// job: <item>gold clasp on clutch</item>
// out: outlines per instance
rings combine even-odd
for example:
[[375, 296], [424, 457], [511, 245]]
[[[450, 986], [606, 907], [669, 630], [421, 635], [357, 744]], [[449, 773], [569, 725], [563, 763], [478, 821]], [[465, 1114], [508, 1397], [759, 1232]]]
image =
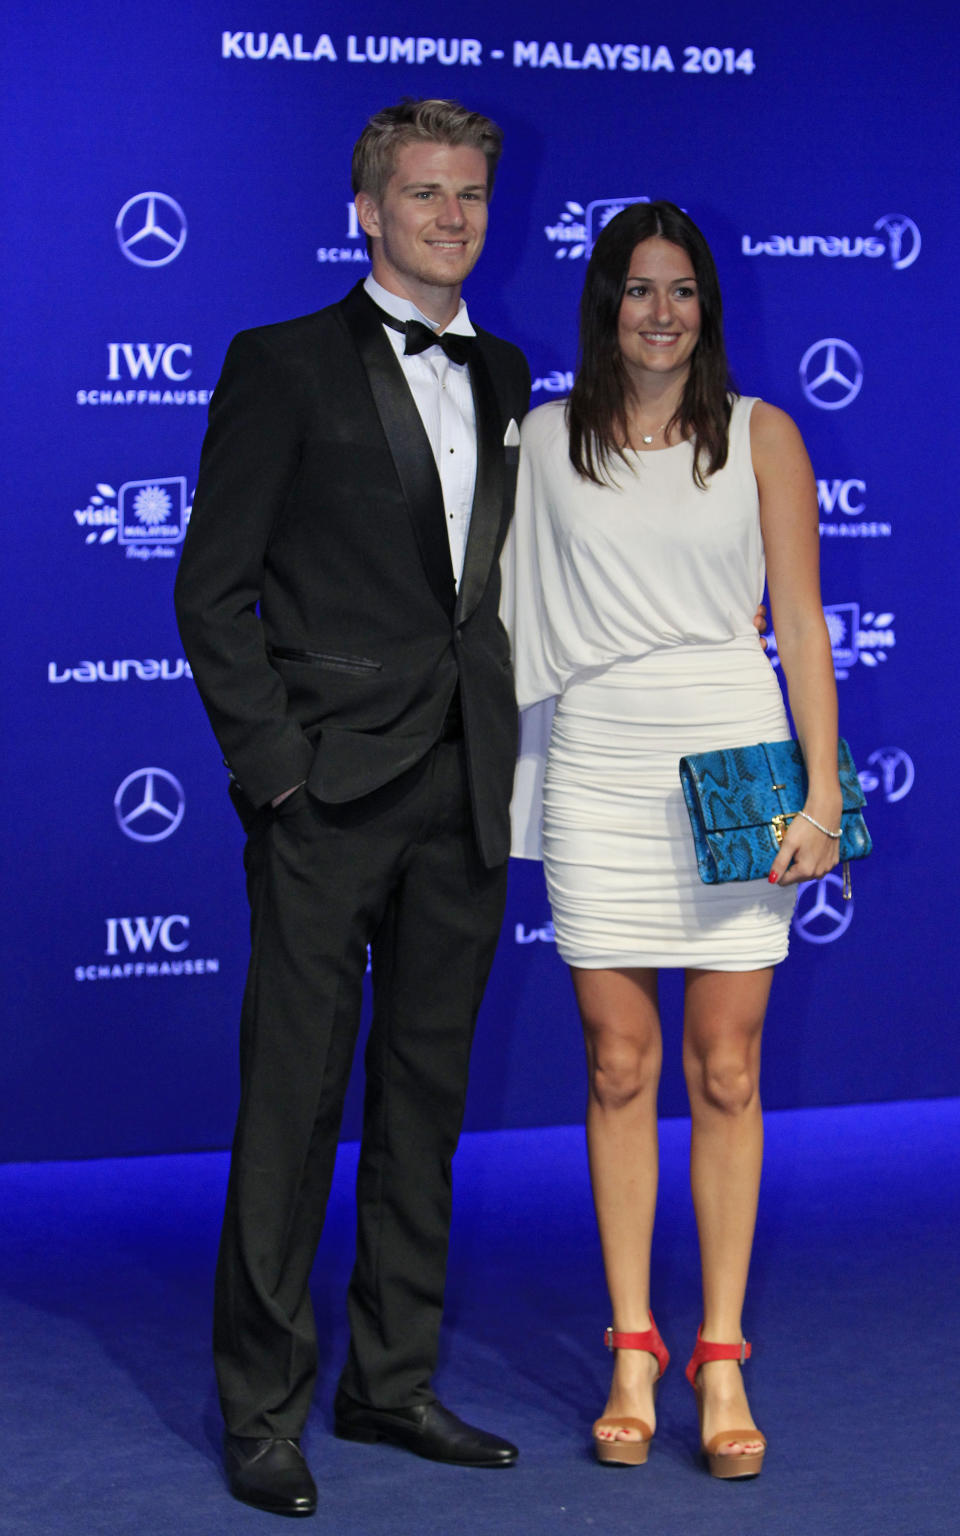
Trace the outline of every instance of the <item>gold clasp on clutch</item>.
[[771, 824], [778, 846], [782, 844], [784, 834], [786, 829], [789, 824], [795, 817], [796, 813], [778, 813], [773, 816]]

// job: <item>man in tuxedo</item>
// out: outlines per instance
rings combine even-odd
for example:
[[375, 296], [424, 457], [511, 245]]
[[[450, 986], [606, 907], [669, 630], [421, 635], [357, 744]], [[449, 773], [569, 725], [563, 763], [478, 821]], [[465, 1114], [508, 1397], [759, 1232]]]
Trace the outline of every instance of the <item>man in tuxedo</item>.
[[509, 845], [508, 807], [517, 740], [508, 640], [498, 618], [499, 556], [512, 508], [519, 421], [528, 406], [529, 371], [518, 349], [471, 325], [460, 288], [481, 253], [501, 137], [494, 123], [449, 101], [404, 102], [371, 118], [353, 153], [357, 213], [371, 252], [372, 274], [337, 304], [305, 317], [240, 333], [231, 344], [214, 397], [175, 595], [182, 640], [231, 776], [230, 793], [247, 833], [245, 864], [251, 912], [251, 958], [241, 1021], [241, 1097], [216, 1279], [214, 1340], [229, 1486], [238, 1499], [281, 1514], [311, 1514], [317, 1491], [298, 1445], [316, 1380], [317, 1346], [308, 1282], [323, 1223], [370, 945], [374, 1000], [357, 1189], [358, 1247], [348, 1297], [351, 1342], [334, 1404], [336, 1433], [357, 1441], [387, 1440], [435, 1460], [488, 1468], [513, 1463], [517, 1448], [460, 1420], [439, 1403], [432, 1386], [441, 1318], [450, 1217], [451, 1163], [461, 1125], [472, 1033], [502, 919]]

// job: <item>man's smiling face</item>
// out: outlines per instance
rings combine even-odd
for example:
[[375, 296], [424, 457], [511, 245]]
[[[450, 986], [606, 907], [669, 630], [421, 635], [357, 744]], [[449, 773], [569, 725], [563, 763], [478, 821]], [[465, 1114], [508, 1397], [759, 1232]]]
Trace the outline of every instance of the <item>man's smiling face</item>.
[[488, 166], [482, 151], [466, 146], [452, 146], [430, 141], [406, 144], [397, 151], [393, 172], [379, 203], [365, 191], [357, 194], [356, 203], [361, 226], [372, 239], [372, 268], [374, 278], [390, 291], [410, 299], [429, 316], [436, 308], [437, 298], [448, 307], [451, 287], [458, 289], [477, 261], [485, 241], [488, 212]]

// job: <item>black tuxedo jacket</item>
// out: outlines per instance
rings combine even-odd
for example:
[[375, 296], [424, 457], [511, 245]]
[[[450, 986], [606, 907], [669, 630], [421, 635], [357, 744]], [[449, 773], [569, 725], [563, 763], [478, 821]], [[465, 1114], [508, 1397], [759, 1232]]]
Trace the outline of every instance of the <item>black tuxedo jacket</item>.
[[233, 339], [213, 398], [194, 503], [176, 584], [177, 614], [185, 650], [226, 761], [251, 804], [261, 805], [303, 779], [318, 798], [338, 803], [362, 796], [414, 765], [436, 741], [459, 678], [471, 796], [479, 847], [488, 866], [504, 861], [509, 851], [508, 805], [516, 751], [516, 713], [508, 640], [498, 618], [500, 552], [513, 506], [517, 449], [503, 446], [508, 423], [526, 413], [530, 375], [520, 350], [481, 330], [470, 367], [477, 426], [477, 479], [460, 592], [454, 586], [439, 476], [419, 414], [375, 307], [359, 285], [342, 302], [303, 318], [244, 332]]

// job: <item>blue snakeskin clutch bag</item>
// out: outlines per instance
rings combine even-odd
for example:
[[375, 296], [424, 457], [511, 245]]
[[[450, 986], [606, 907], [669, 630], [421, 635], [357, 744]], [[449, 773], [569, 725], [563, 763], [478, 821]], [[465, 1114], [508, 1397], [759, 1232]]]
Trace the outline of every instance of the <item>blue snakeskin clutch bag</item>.
[[[687, 755], [680, 759], [679, 772], [693, 833], [700, 880], [709, 884], [767, 878], [787, 825], [806, 803], [807, 779], [799, 742], [787, 740]], [[839, 855], [843, 863], [869, 855], [873, 846], [861, 812], [866, 800], [846, 740], [839, 739], [838, 766], [843, 802]]]

